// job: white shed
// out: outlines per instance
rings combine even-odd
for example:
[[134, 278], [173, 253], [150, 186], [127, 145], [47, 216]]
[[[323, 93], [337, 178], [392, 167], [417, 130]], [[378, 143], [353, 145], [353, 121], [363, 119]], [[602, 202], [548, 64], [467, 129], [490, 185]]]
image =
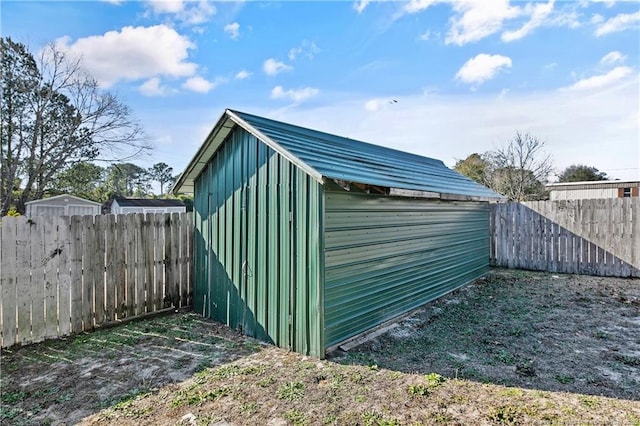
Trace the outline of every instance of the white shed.
[[31, 217], [46, 215], [48, 216], [95, 215], [101, 214], [102, 205], [103, 204], [68, 194], [65, 194], [32, 201], [26, 203], [26, 216]]
[[549, 191], [550, 201], [563, 200], [592, 199], [639, 197], [640, 181], [586, 181], [582, 182], [554, 183], [546, 185], [546, 189]]
[[110, 211], [113, 214], [144, 213], [181, 213], [186, 212], [186, 206], [181, 200], [175, 199], [151, 199], [125, 198], [119, 197], [112, 200]]

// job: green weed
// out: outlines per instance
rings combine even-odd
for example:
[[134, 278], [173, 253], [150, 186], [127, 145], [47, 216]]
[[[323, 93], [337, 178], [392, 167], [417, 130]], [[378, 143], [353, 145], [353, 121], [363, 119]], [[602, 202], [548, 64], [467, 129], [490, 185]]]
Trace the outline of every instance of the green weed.
[[24, 391], [17, 391], [13, 392], [5, 392], [0, 395], [0, 400], [5, 404], [13, 404], [22, 400], [25, 398], [26, 394]]
[[255, 414], [258, 410], [258, 404], [255, 402], [247, 402], [240, 407], [240, 412], [245, 415], [248, 416]]
[[72, 392], [67, 392], [56, 397], [55, 402], [58, 403], [62, 403], [67, 402], [73, 399], [74, 395]]
[[510, 388], [500, 391], [500, 395], [502, 396], [513, 397], [520, 397], [524, 395], [524, 393], [521, 389], [515, 388]]
[[599, 403], [598, 399], [596, 397], [583, 395], [579, 397], [581, 403], [587, 407], [590, 408], [594, 408], [598, 407]]
[[515, 363], [515, 357], [509, 352], [505, 350], [500, 350], [496, 356], [497, 360], [498, 360], [503, 363], [509, 365], [511, 365]]
[[419, 384], [415, 385], [409, 385], [407, 391], [410, 395], [415, 396], [428, 396], [431, 392], [429, 387], [425, 385]]
[[226, 388], [222, 388], [204, 392], [193, 389], [180, 390], [169, 404], [170, 408], [174, 408], [187, 405], [191, 406], [195, 405], [199, 405], [206, 401], [215, 400], [228, 395], [230, 391]]
[[574, 382], [575, 380], [575, 378], [570, 376], [560, 375], [556, 375], [555, 378], [556, 381], [563, 384], [569, 384]]
[[2, 406], [0, 406], [0, 420], [10, 420], [14, 419], [21, 414], [21, 410], [19, 410]]
[[295, 425], [305, 425], [309, 424], [309, 420], [306, 417], [304, 413], [303, 413], [298, 409], [294, 409], [287, 411], [283, 416], [285, 420], [287, 420]]
[[427, 386], [432, 389], [436, 388], [437, 387], [446, 382], [445, 378], [439, 374], [435, 373], [430, 373], [425, 376], [425, 378], [427, 382]]
[[365, 426], [397, 426], [401, 423], [394, 419], [388, 419], [378, 413], [372, 412], [364, 412], [362, 416]]
[[278, 397], [283, 400], [292, 401], [301, 399], [304, 395], [305, 387], [303, 383], [297, 382], [289, 382], [282, 385], [278, 390]]
[[494, 422], [505, 425], [514, 425], [522, 423], [522, 418], [524, 414], [521, 408], [516, 406], [510, 405], [504, 405], [502, 406], [496, 407], [491, 410], [488, 416], [488, 419]]
[[272, 377], [270, 376], [266, 376], [268, 377], [263, 378], [256, 382], [256, 384], [260, 387], [267, 387], [274, 383], [275, 383], [276, 380]]

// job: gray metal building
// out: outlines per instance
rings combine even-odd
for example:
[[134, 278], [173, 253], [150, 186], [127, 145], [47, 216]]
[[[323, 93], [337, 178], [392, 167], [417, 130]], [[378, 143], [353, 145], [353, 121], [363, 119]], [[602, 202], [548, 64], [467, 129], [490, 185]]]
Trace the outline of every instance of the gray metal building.
[[440, 161], [226, 109], [172, 191], [194, 193], [195, 230], [194, 243], [194, 310], [275, 345], [320, 357], [334, 345], [437, 298], [485, 275], [489, 265], [489, 202], [501, 196], [448, 168]]

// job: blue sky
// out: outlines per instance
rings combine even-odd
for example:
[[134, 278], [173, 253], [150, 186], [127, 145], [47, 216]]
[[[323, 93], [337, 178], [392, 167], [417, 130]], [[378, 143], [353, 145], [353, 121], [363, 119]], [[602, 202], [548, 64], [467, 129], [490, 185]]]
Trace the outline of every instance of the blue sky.
[[443, 160], [449, 167], [473, 152], [481, 153], [505, 145], [518, 129], [544, 140], [559, 172], [569, 165], [582, 162], [620, 179], [640, 179], [640, 4], [636, 1], [546, 1], [542, 2], [458, 0], [279, 2], [255, 1], [238, 2], [188, 1], [4, 1], [0, 5], [2, 35], [27, 44], [35, 52], [51, 41], [72, 55], [82, 55], [84, 66], [105, 88], [114, 92], [134, 110], [154, 148], [152, 154], [135, 162], [144, 166], [166, 161], [177, 173], [185, 167], [225, 108], [232, 108]]

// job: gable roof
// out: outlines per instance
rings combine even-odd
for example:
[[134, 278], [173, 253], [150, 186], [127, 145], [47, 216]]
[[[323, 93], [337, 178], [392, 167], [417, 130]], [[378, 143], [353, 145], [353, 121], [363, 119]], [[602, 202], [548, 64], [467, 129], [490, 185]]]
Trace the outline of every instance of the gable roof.
[[102, 204], [94, 201], [79, 197], [68, 194], [63, 194], [55, 196], [30, 201], [25, 203], [26, 205], [35, 204], [46, 204], [46, 202], [51, 201], [63, 199], [68, 199], [85, 204], [100, 206], [102, 206]]
[[446, 167], [442, 161], [326, 133], [245, 113], [227, 109], [216, 124], [199, 150], [175, 184], [172, 192], [193, 192], [195, 180], [235, 126], [241, 127], [299, 167], [323, 185], [326, 179], [390, 188], [390, 194], [441, 198], [502, 199], [501, 195]]
[[124, 207], [185, 207], [185, 204], [181, 200], [173, 199], [151, 199], [129, 198], [117, 197], [112, 200], [117, 202], [119, 206]]

